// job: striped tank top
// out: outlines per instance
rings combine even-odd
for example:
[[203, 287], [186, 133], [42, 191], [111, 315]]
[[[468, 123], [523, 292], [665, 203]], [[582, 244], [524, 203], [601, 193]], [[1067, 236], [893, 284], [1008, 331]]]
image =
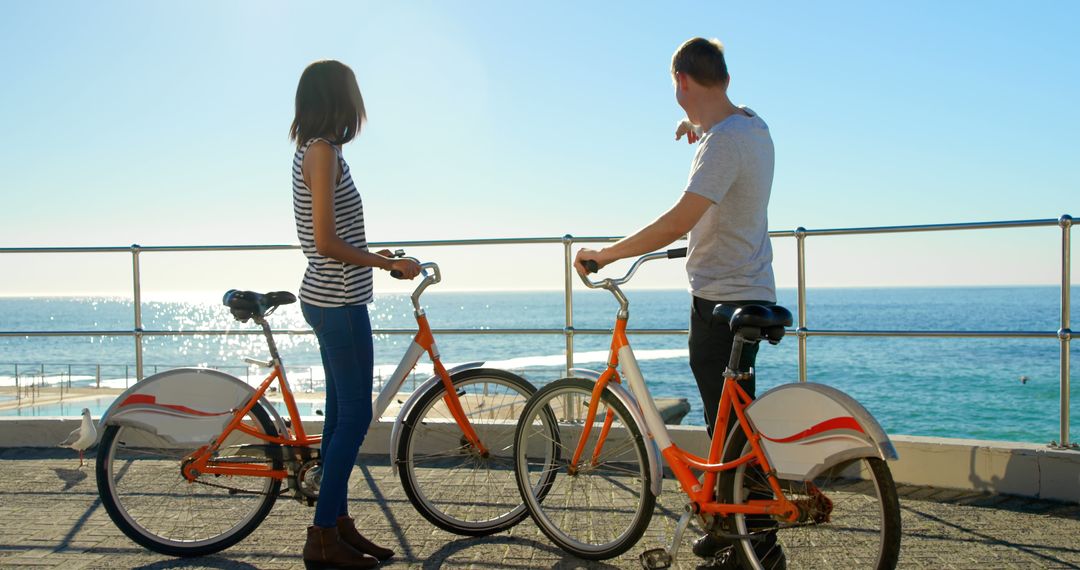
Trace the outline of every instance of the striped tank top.
[[[347, 264], [321, 255], [316, 250], [313, 231], [311, 191], [305, 183], [302, 172], [303, 159], [309, 146], [318, 139], [311, 139], [303, 144], [296, 152], [293, 163], [292, 178], [294, 214], [299, 241], [308, 263], [303, 279], [299, 296], [302, 301], [319, 307], [334, 307], [370, 303], [373, 297], [372, 267]], [[334, 146], [338, 160], [340, 180], [334, 190], [335, 233], [352, 246], [366, 250], [367, 246], [361, 197], [351, 177], [349, 168], [342, 156], [340, 148]]]

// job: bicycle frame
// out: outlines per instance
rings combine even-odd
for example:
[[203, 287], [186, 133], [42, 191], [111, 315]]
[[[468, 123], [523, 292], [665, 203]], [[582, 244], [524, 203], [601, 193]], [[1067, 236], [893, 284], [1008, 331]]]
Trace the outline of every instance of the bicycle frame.
[[[285, 479], [288, 475], [287, 471], [253, 463], [219, 462], [212, 458], [228, 435], [236, 430], [270, 444], [288, 447], [305, 447], [321, 444], [321, 435], [307, 435], [304, 431], [302, 421], [268, 324], [260, 317], [256, 322], [262, 326], [271, 354], [272, 371], [254, 392], [243, 407], [236, 411], [230, 421], [218, 436], [185, 458], [182, 470], [184, 477], [193, 482], [201, 474], [257, 476]], [[383, 413], [402, 386], [408, 374], [416, 365], [424, 351], [429, 354], [436, 374], [445, 387], [444, 401], [466, 440], [478, 450], [481, 455], [487, 455], [488, 451], [476, 434], [462, 407], [449, 373], [443, 365], [426, 314], [419, 305], [419, 297], [427, 287], [440, 281], [441, 276], [435, 263], [423, 263], [424, 279], [411, 296], [419, 329], [391, 378], [380, 393], [374, 406], [373, 422]], [[281, 393], [290, 417], [291, 425], [283, 436], [272, 436], [259, 432], [241, 421], [260, 400], [275, 380], [279, 381]]]
[[[190, 481], [196, 480], [200, 474], [259, 476], [283, 479], [288, 476], [287, 471], [253, 463], [217, 462], [212, 457], [229, 434], [236, 430], [271, 444], [292, 447], [306, 447], [321, 444], [321, 435], [308, 436], [304, 431], [300, 415], [279, 358], [275, 357], [273, 363], [273, 369], [256, 390], [246, 404], [235, 413], [220, 435], [216, 436], [209, 444], [198, 449], [185, 459], [182, 471], [184, 477]], [[279, 381], [281, 391], [291, 422], [290, 432], [283, 435], [275, 436], [264, 434], [244, 424], [242, 420], [260, 400], [275, 379]], [[269, 335], [269, 329], [264, 320], [264, 327]]]
[[[760, 435], [754, 430], [744, 411], [752, 399], [731, 377], [726, 377], [716, 426], [725, 426], [733, 410], [751, 445], [751, 452], [729, 462], [720, 462], [725, 442], [725, 430], [719, 429], [713, 433], [707, 460], [678, 447], [672, 442], [666, 426], [644, 381], [626, 334], [628, 317], [619, 315], [612, 338], [611, 348], [606, 370], [601, 374], [594, 387], [584, 425], [594, 425], [601, 395], [610, 382], [621, 383], [622, 379], [617, 371], [620, 364], [650, 435], [660, 448], [663, 457], [689, 498], [694, 512], [725, 515], [738, 513], [775, 515], [793, 521], [797, 520], [798, 508], [787, 500], [760, 444]], [[769, 473], [769, 484], [778, 500], [752, 500], [739, 505], [716, 502], [715, 493], [717, 473], [735, 468], [756, 459], [765, 473]], [[609, 409], [589, 461], [595, 465], [610, 430], [614, 414]], [[583, 455], [590, 430], [583, 430], [570, 464], [577, 465]], [[694, 474], [693, 469], [705, 472], [702, 481]]]
[[[692, 512], [699, 514], [759, 514], [776, 516], [792, 522], [798, 520], [798, 507], [786, 498], [760, 441], [762, 436], [754, 429], [745, 412], [752, 399], [735, 381], [733, 376], [726, 375], [718, 412], [717, 426], [726, 426], [733, 411], [751, 446], [751, 451], [735, 460], [722, 462], [726, 434], [723, 429], [714, 430], [707, 458], [702, 458], [679, 448], [672, 442], [665, 424], [646, 385], [626, 334], [629, 316], [627, 299], [618, 286], [630, 280], [642, 263], [656, 259], [685, 256], [685, 249], [650, 254], [640, 257], [622, 278], [592, 282], [582, 275], [582, 279], [589, 288], [603, 288], [609, 290], [620, 303], [606, 369], [597, 380], [592, 392], [584, 426], [594, 426], [601, 395], [610, 382], [622, 383], [617, 369], [620, 365], [628, 381], [635, 405], [643, 418], [648, 434], [657, 444], [665, 461], [690, 499]], [[767, 500], [749, 500], [741, 505], [717, 502], [715, 493], [717, 474], [756, 460], [767, 475], [770, 487], [777, 499]], [[609, 409], [589, 461], [595, 466], [613, 422], [614, 413]], [[583, 429], [570, 465], [579, 465], [591, 429]], [[694, 469], [705, 472], [701, 480], [693, 473]]]

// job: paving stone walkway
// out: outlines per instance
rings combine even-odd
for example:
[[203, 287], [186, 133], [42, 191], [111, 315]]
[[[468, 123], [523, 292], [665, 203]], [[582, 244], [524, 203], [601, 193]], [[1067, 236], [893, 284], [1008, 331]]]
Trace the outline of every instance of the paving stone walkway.
[[[79, 471], [76, 459], [62, 451], [5, 450], [0, 457], [0, 568], [112, 568], [303, 569], [300, 551], [313, 510], [283, 498], [258, 530], [239, 544], [217, 555], [179, 560], [149, 552], [127, 539], [113, 524], [98, 500], [92, 463]], [[1080, 568], [1080, 505], [905, 486], [900, 489], [904, 536], [900, 564], [901, 568]], [[530, 520], [507, 532], [484, 538], [463, 538], [434, 528], [414, 511], [384, 459], [371, 458], [367, 465], [355, 469], [351, 485], [351, 510], [361, 528], [377, 541], [395, 548], [399, 555], [380, 568], [461, 568], [484, 569], [511, 568], [638, 568], [637, 556], [643, 549], [661, 546], [669, 539], [682, 506], [673, 481], [667, 480], [651, 526], [639, 545], [624, 556], [602, 563], [591, 563], [571, 557], [549, 543]], [[675, 568], [695, 568], [696, 560], [689, 551], [690, 533]], [[846, 568], [841, 560], [835, 567]]]

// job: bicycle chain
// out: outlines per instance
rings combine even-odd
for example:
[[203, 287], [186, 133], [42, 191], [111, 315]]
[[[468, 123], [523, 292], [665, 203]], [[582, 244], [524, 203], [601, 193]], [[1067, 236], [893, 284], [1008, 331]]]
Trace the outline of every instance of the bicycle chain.
[[[245, 494], [262, 495], [270, 496], [271, 493], [264, 491], [253, 491], [245, 489], [241, 489], [211, 482], [202, 480], [201, 476], [206, 474], [200, 473], [200, 477], [191, 482], [211, 487], [220, 488], [233, 492]], [[271, 463], [273, 460], [265, 459], [260, 461], [254, 460], [247, 462], [252, 463], [256, 462], [267, 463]], [[278, 495], [284, 494], [283, 492], [279, 492]]]

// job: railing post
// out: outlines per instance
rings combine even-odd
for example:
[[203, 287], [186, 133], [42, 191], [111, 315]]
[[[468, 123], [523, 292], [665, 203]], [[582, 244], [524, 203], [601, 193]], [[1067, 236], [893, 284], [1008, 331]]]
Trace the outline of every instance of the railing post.
[[569, 234], [565, 234], [562, 239], [564, 248], [564, 288], [565, 310], [565, 325], [564, 332], [566, 347], [566, 377], [571, 376], [571, 370], [574, 365], [574, 335], [573, 320], [572, 277], [573, 268], [572, 263], [572, 255], [571, 251], [573, 242], [573, 236]]
[[1059, 224], [1062, 230], [1061, 314], [1061, 326], [1058, 332], [1060, 344], [1060, 443], [1061, 448], [1077, 447], [1075, 443], [1070, 445], [1070, 383], [1071, 298], [1071, 252], [1070, 239], [1072, 220], [1070, 215], [1062, 215], [1059, 219]]
[[141, 317], [141, 285], [140, 274], [139, 255], [141, 248], [137, 243], [131, 246], [133, 269], [133, 294], [134, 316], [134, 330], [136, 366], [136, 381], [142, 380], [143, 376], [142, 328]]
[[805, 271], [805, 239], [807, 235], [806, 228], [798, 227], [794, 233], [797, 245], [797, 275], [798, 319], [796, 333], [798, 340], [798, 352], [799, 382], [807, 382], [807, 340], [806, 317], [806, 294]]

